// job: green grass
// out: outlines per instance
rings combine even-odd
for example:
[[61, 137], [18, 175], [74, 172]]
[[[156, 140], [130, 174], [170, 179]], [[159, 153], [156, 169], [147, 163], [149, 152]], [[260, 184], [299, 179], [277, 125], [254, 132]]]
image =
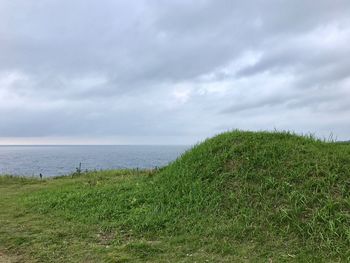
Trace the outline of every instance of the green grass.
[[302, 137], [287, 133], [248, 132], [234, 131], [219, 135], [194, 147], [168, 166], [157, 171], [138, 171], [132, 170], [93, 172], [77, 176], [42, 180], [0, 176], [0, 262], [2, 253], [16, 262], [320, 262], [349, 262], [350, 255], [350, 144], [325, 142], [308, 137]]

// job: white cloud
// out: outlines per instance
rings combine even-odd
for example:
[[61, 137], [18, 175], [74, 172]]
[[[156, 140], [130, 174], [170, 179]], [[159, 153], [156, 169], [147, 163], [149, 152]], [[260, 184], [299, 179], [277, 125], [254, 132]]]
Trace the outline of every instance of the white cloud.
[[187, 102], [190, 98], [191, 94], [191, 90], [190, 88], [182, 87], [176, 87], [172, 93], [173, 97], [175, 98], [175, 102], [179, 104], [183, 104]]
[[26, 140], [36, 142], [84, 140], [88, 142], [97, 141], [120, 143], [125, 142], [151, 143], [164, 142], [192, 142], [231, 128], [252, 129], [289, 129], [301, 132], [313, 132], [321, 136], [333, 133], [341, 139], [349, 139], [349, 80], [350, 2], [346, 0], [257, 1], [206, 0], [193, 3], [186, 1], [140, 1], [136, 4], [129, 1], [73, 1], [52, 0], [46, 1], [14, 0], [0, 2], [0, 135], [2, 141]]

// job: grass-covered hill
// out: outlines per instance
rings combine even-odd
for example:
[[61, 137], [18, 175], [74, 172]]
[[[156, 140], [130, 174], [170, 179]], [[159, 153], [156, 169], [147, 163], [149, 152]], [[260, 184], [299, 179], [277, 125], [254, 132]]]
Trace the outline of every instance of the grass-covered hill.
[[72, 177], [62, 177], [44, 181], [10, 177], [0, 177], [0, 262], [2, 257], [15, 262], [113, 262], [346, 262], [350, 260], [350, 145], [346, 143], [328, 143], [287, 133], [247, 132], [234, 131], [219, 135], [194, 147], [168, 166], [157, 171], [116, 171], [94, 172]]

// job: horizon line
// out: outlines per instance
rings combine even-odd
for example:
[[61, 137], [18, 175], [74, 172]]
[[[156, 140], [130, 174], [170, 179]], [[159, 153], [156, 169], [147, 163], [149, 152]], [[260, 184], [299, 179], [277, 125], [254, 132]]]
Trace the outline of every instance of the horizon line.
[[0, 147], [9, 146], [190, 146], [193, 144], [0, 144]]

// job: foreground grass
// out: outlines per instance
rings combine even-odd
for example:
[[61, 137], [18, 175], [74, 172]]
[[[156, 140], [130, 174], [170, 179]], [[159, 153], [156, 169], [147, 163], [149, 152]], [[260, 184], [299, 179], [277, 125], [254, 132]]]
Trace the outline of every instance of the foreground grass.
[[73, 177], [62, 177], [43, 181], [11, 177], [0, 177], [0, 262], [2, 252], [14, 262], [346, 262], [350, 260], [350, 144], [327, 143], [286, 133], [252, 133], [235, 131], [217, 136], [193, 148], [172, 164], [158, 171], [115, 171], [93, 172]]

